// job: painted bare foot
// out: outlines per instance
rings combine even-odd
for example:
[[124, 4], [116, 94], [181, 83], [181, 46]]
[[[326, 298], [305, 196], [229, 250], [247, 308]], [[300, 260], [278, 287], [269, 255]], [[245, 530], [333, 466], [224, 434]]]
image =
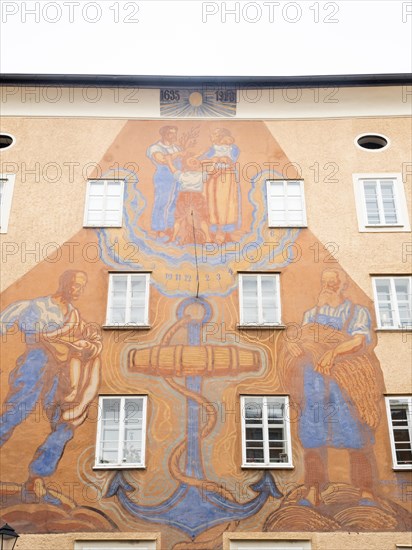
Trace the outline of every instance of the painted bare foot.
[[44, 497], [47, 493], [47, 491], [44, 482], [41, 478], [29, 478], [25, 484], [25, 490], [29, 493], [33, 493], [40, 499]]
[[315, 506], [319, 505], [322, 500], [320, 496], [320, 494], [318, 488], [314, 486], [311, 486], [306, 496], [306, 500], [310, 502], [311, 504]]

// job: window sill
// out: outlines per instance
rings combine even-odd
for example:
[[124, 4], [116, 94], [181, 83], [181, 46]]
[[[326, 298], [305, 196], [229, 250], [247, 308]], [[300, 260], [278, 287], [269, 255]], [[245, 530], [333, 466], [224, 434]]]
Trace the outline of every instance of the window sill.
[[83, 227], [86, 228], [122, 228], [123, 226], [123, 224], [106, 225], [100, 224], [93, 225], [89, 224], [83, 224]]
[[272, 325], [266, 324], [238, 324], [237, 327], [239, 329], [249, 329], [253, 330], [260, 329], [280, 330], [284, 330], [287, 328], [286, 325], [278, 324], [270, 324]]
[[121, 465], [101, 464], [103, 465], [97, 464], [99, 465], [95, 465], [91, 468], [94, 470], [100, 470], [105, 469], [103, 470], [109, 469], [113, 470], [124, 469], [146, 469], [146, 465], [135, 465], [129, 464], [125, 465]]
[[371, 228], [375, 229], [376, 228], [381, 229], [379, 228], [385, 229], [400, 228], [404, 228], [405, 224], [401, 223], [397, 224], [365, 224], [364, 227], [365, 229], [369, 229]]
[[401, 226], [361, 226], [359, 229], [360, 232], [371, 232], [378, 233], [383, 232], [381, 233], [390, 232], [403, 232], [408, 233], [410, 232], [410, 228], [404, 225], [399, 225]]
[[278, 464], [271, 464], [267, 465], [257, 464], [242, 464], [241, 467], [243, 469], [290, 469], [290, 470], [294, 469], [294, 466], [290, 464], [284, 464], [280, 463]]
[[410, 325], [407, 327], [401, 327], [397, 328], [395, 327], [381, 328], [379, 327], [374, 329], [376, 333], [377, 332], [393, 332], [397, 333], [402, 332], [400, 333], [407, 332], [412, 332], [412, 326]]
[[412, 465], [403, 466], [397, 465], [398, 466], [393, 466], [392, 469], [393, 471], [397, 471], [401, 472], [403, 471], [407, 472], [412, 470]]
[[268, 228], [271, 229], [294, 228], [308, 228], [308, 226], [309, 225], [301, 223], [303, 224], [289, 225], [284, 224], [282, 225], [268, 225]]
[[100, 327], [104, 330], [148, 330], [152, 328], [152, 326], [150, 325], [134, 325], [130, 324], [126, 325], [107, 325], [107, 324]]

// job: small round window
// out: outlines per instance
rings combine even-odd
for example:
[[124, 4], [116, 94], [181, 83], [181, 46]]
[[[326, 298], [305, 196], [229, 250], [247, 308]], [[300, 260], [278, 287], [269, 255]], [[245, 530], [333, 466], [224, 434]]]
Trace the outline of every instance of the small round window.
[[1, 133], [3, 134], [0, 134], [0, 149], [3, 150], [8, 148], [12, 146], [14, 142], [14, 138], [10, 135], [6, 134]]
[[374, 134], [366, 134], [359, 136], [356, 140], [357, 145], [361, 148], [366, 150], [373, 151], [381, 150], [387, 147], [389, 143], [388, 139], [382, 135]]

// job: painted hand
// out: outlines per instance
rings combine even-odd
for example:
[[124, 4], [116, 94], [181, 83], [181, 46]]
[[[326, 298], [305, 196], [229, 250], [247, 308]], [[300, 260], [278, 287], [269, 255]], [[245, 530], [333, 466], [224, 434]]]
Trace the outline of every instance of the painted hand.
[[331, 368], [333, 367], [333, 363], [335, 359], [335, 350], [329, 350], [323, 355], [315, 367], [315, 371], [326, 374], [330, 374]]
[[303, 355], [303, 351], [300, 345], [296, 343], [292, 342], [288, 342], [287, 347], [288, 352], [294, 357], [297, 358]]

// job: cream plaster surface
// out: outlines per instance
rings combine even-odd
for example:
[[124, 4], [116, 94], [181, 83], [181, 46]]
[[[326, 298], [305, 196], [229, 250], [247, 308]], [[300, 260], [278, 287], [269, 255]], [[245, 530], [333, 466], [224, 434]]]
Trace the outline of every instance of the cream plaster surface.
[[151, 532], [136, 532], [130, 533], [126, 532], [118, 533], [108, 533], [75, 533], [53, 534], [43, 534], [33, 535], [29, 534], [20, 536], [16, 545], [15, 550], [74, 550], [76, 541], [150, 541], [156, 541], [156, 550], [163, 550], [164, 546], [162, 546], [160, 534]]
[[[83, 227], [84, 203], [87, 179], [126, 122], [119, 120], [97, 120], [90, 121], [82, 119], [14, 118], [3, 117], [1, 123], [1, 131], [12, 134], [16, 139], [15, 145], [0, 154], [0, 174], [15, 173], [16, 175], [8, 232], [0, 236], [1, 252], [0, 266], [2, 291], [50, 255], [52, 262], [56, 255], [56, 248], [69, 240]], [[54, 214], [48, 216], [48, 211]]]
[[339, 532], [307, 533], [301, 532], [251, 533], [244, 532], [228, 533], [223, 533], [223, 550], [230, 550], [230, 540], [269, 540], [278, 541], [293, 540], [310, 541], [313, 550], [397, 550], [397, 544], [403, 544], [407, 545], [412, 544], [412, 535], [408, 533], [371, 532], [367, 533], [347, 532]]

